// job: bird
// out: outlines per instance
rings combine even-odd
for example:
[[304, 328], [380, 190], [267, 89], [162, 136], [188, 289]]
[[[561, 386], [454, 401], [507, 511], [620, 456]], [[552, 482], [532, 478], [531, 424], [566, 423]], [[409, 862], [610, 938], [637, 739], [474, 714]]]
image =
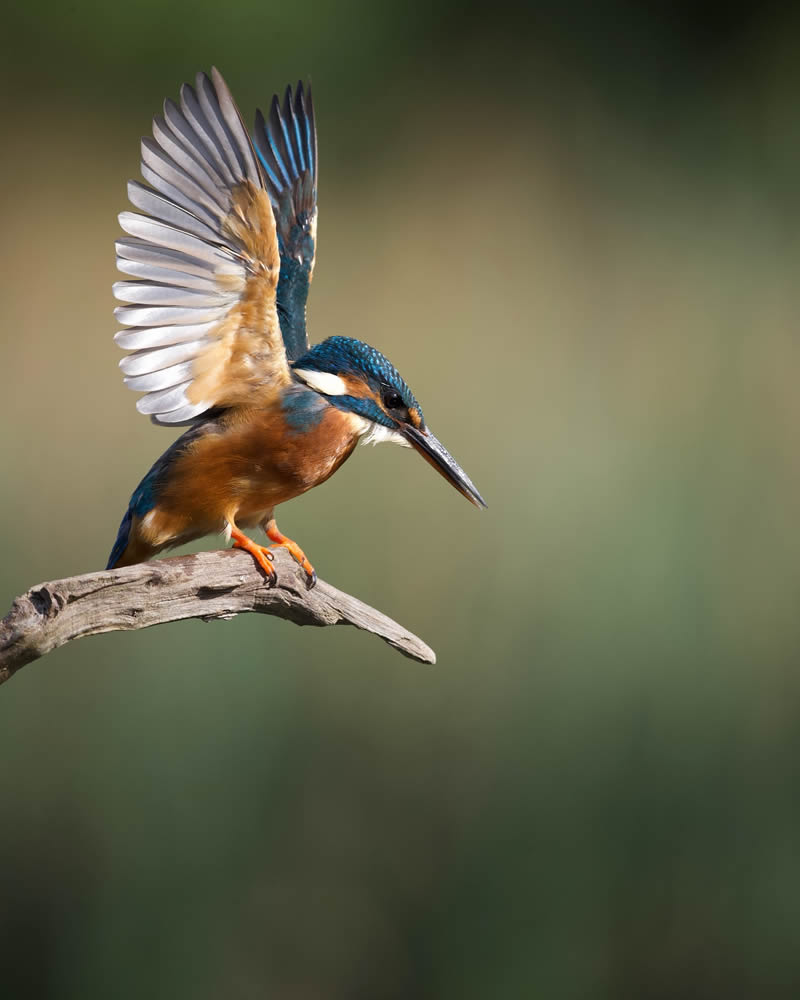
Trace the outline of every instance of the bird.
[[[311, 347], [306, 330], [306, 303], [314, 269], [317, 237], [317, 137], [311, 86], [302, 82], [271, 99], [268, 116], [256, 111], [252, 140], [231, 93], [218, 69], [182, 86], [178, 103], [168, 98], [141, 145], [141, 182], [130, 180], [127, 194], [135, 210], [118, 215], [125, 236], [116, 242], [117, 266], [126, 279], [114, 283], [118, 346], [130, 352], [119, 362], [128, 388], [143, 394], [135, 405], [156, 424], [187, 428], [153, 465], [133, 492], [108, 560], [108, 570], [142, 562], [167, 549], [217, 532], [252, 556], [270, 587], [276, 584], [273, 549], [284, 546], [303, 569], [308, 588], [316, 585], [316, 571], [299, 545], [279, 531], [274, 510], [283, 503], [326, 481], [361, 443], [392, 442], [413, 448], [477, 508], [487, 507], [471, 480], [428, 428], [420, 405], [402, 376], [381, 352], [357, 339], [337, 334]], [[272, 545], [259, 545], [246, 531], [261, 527]]]

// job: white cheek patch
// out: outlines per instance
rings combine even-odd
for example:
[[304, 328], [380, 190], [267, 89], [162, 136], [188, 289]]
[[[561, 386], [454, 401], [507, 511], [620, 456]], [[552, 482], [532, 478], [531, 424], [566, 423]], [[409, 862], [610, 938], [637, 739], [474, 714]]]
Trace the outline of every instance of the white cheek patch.
[[295, 369], [294, 374], [313, 389], [326, 395], [347, 395], [349, 391], [343, 379], [337, 375], [331, 373], [309, 370]]
[[354, 422], [362, 444], [378, 444], [384, 442], [390, 442], [406, 447], [411, 447], [408, 441], [399, 433], [392, 429], [356, 414], [349, 414]]

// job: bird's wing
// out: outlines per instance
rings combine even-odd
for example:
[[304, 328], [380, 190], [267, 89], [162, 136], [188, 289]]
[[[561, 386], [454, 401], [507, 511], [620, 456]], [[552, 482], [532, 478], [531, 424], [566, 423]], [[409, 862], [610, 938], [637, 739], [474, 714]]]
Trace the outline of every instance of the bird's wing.
[[221, 75], [214, 68], [210, 77], [198, 73], [195, 87], [183, 85], [179, 106], [169, 100], [153, 123], [153, 139], [143, 138], [141, 172], [149, 187], [132, 181], [128, 186], [130, 202], [147, 215], [122, 212], [119, 224], [132, 237], [117, 241], [118, 269], [134, 279], [115, 283], [115, 297], [128, 304], [116, 310], [117, 319], [128, 327], [115, 336], [121, 347], [134, 351], [119, 364], [131, 389], [145, 393], [136, 406], [159, 423], [174, 424], [190, 421], [211, 408], [256, 404], [291, 379], [277, 313], [276, 296], [280, 264], [276, 227], [265, 179], [236, 105]]
[[309, 347], [306, 329], [306, 304], [314, 267], [317, 219], [317, 141], [311, 90], [299, 82], [293, 96], [291, 86], [286, 89], [282, 108], [277, 95], [273, 96], [268, 122], [260, 110], [256, 112], [254, 142], [266, 175], [266, 181], [276, 220], [281, 263], [277, 297], [277, 308], [287, 356], [292, 361], [306, 353]]

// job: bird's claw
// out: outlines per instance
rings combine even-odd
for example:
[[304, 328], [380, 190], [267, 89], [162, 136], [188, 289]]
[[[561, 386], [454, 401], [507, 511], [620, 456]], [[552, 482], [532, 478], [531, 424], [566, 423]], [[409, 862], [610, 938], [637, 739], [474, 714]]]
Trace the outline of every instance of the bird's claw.
[[262, 548], [258, 556], [252, 553], [257, 563], [265, 575], [265, 583], [268, 588], [274, 588], [277, 584], [278, 580], [277, 573], [273, 565], [274, 557], [266, 548]]
[[300, 566], [306, 575], [306, 586], [308, 590], [313, 589], [317, 582], [317, 574], [302, 549], [292, 540], [279, 531], [274, 519], [266, 525], [266, 533], [269, 539], [275, 543], [272, 548], [282, 547], [287, 549], [293, 558]]
[[250, 554], [266, 577], [265, 581], [269, 589], [277, 585], [277, 574], [273, 565], [274, 559], [273, 553], [269, 549], [254, 542], [235, 527], [232, 533], [233, 547], [242, 549]]

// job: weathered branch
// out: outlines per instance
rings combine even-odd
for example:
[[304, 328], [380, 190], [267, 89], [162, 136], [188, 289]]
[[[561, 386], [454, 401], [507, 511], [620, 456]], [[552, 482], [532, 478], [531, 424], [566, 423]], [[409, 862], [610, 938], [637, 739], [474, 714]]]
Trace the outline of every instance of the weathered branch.
[[420, 662], [435, 663], [435, 654], [425, 643], [377, 610], [321, 581], [310, 592], [305, 586], [305, 575], [284, 549], [274, 552], [279, 585], [269, 589], [250, 555], [236, 550], [216, 551], [158, 561], [39, 584], [15, 600], [8, 615], [0, 623], [0, 685], [11, 677], [19, 668], [74, 639], [115, 630], [131, 630], [188, 618], [225, 619], [247, 612], [271, 614], [301, 625], [325, 626], [346, 623], [379, 636], [403, 654]]

